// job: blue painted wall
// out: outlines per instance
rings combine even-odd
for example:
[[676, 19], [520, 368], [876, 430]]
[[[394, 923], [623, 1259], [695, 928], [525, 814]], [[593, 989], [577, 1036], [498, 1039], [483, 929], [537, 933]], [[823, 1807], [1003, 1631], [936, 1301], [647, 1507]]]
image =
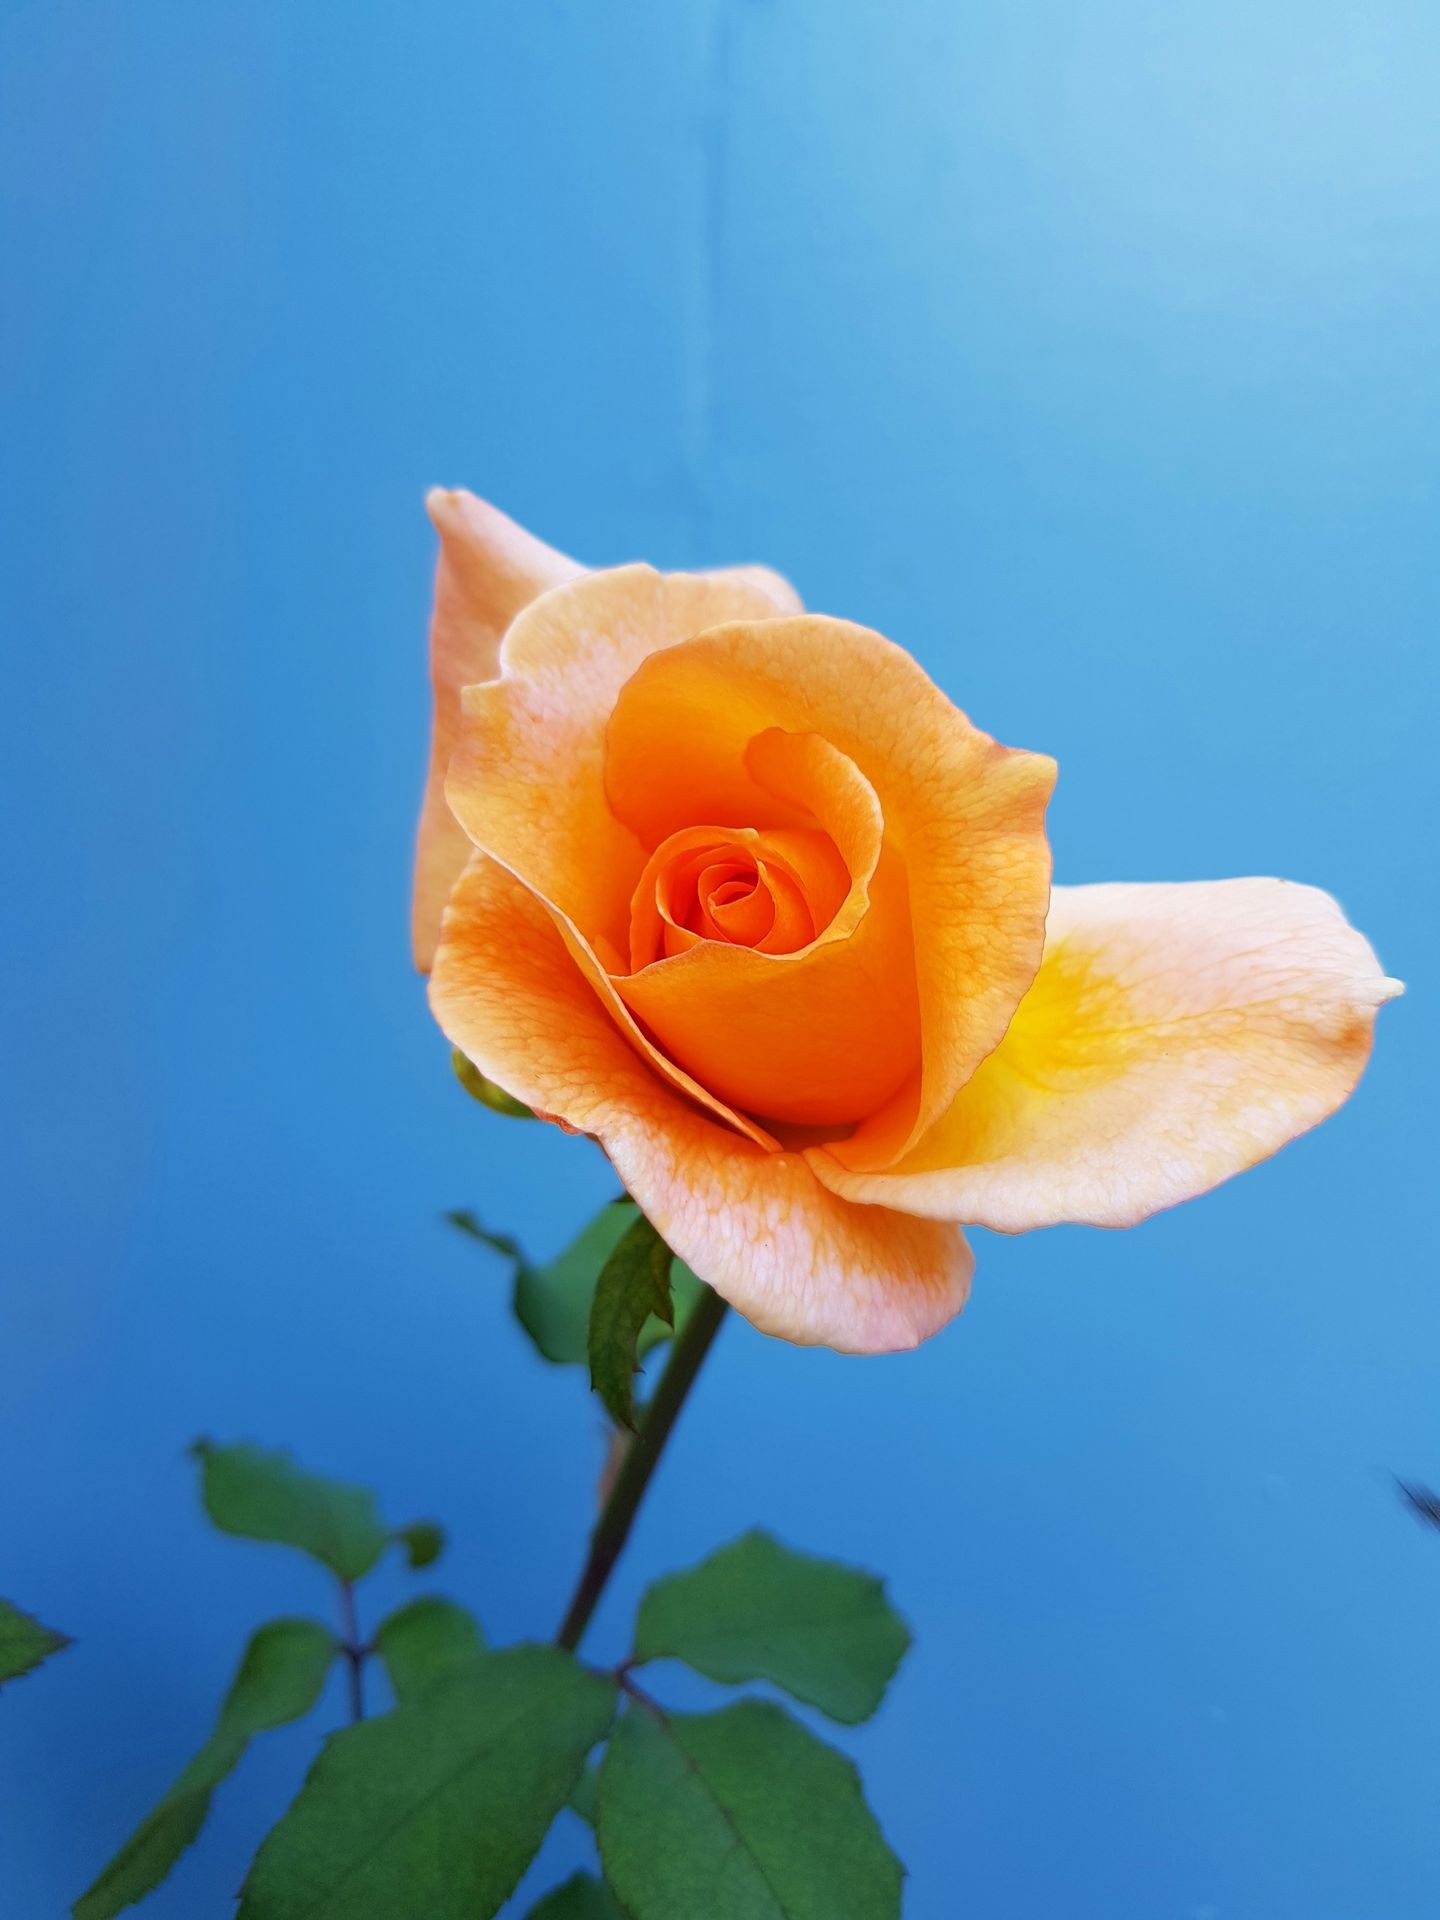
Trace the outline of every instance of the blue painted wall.
[[[890, 631], [990, 730], [1060, 758], [1053, 838], [1065, 879], [1281, 874], [1330, 886], [1409, 984], [1356, 1101], [1332, 1124], [1238, 1184], [1132, 1233], [986, 1238], [966, 1320], [911, 1359], [856, 1363], [729, 1329], [600, 1621], [596, 1649], [618, 1652], [641, 1582], [752, 1522], [886, 1570], [919, 1638], [885, 1716], [850, 1742], [910, 1878], [910, 1920], [1426, 1920], [1440, 1909], [1439, 1543], [1401, 1513], [1384, 1469], [1440, 1477], [1434, 1215], [1437, 446], [1440, 442], [1440, 16], [1425, 0], [1050, 4], [748, 0], [380, 5], [8, 2], [0, 19], [0, 365], [7, 818], [1, 1583], [82, 1643], [0, 1708], [0, 1835], [6, 1920], [56, 1916], [199, 1740], [244, 1632], [262, 1612], [328, 1604], [321, 1581], [283, 1555], [206, 1535], [181, 1450], [196, 1431], [270, 1438], [454, 1526], [446, 1577], [503, 1637], [549, 1629], [573, 1573], [600, 1441], [573, 1379], [543, 1372], [509, 1327], [497, 1274], [437, 1216], [467, 1202], [553, 1248], [608, 1187], [584, 1145], [485, 1118], [457, 1093], [405, 953], [407, 869], [427, 721], [422, 646], [432, 555], [421, 490], [466, 482], [586, 559], [772, 560], [817, 604]], [[275, 1737], [218, 1799], [211, 1831], [149, 1913], [220, 1914], [312, 1749], [307, 1731]], [[584, 1852], [571, 1823], [543, 1856], [551, 1873]]]

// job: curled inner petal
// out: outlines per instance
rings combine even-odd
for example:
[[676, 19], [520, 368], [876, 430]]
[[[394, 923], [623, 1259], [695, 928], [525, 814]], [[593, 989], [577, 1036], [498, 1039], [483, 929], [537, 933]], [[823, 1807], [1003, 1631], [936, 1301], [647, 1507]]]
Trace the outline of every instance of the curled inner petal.
[[[771, 824], [682, 827], [661, 838], [636, 890], [632, 922], [632, 972], [609, 983], [648, 1037], [702, 1086], [740, 1114], [805, 1127], [849, 1127], [891, 1096], [917, 1070], [919, 1039], [912, 939], [903, 863], [886, 841], [878, 795], [851, 760], [818, 735], [771, 728], [744, 742], [734, 798]], [[733, 937], [756, 930], [770, 913], [769, 929], [756, 941]], [[801, 898], [811, 932], [799, 918]]]
[[793, 953], [810, 944], [831, 922], [851, 888], [850, 870], [829, 835], [819, 830], [694, 827], [669, 836], [652, 855], [637, 886], [632, 905], [630, 949], [632, 970], [688, 951], [700, 940], [714, 941], [767, 954]]
[[[698, 820], [730, 826], [825, 826], [844, 851], [845, 836], [826, 810], [838, 805], [863, 835], [862, 788], [883, 841], [867, 865], [846, 855], [856, 888], [814, 950], [816, 977], [786, 983], [708, 976], [711, 965], [736, 956], [699, 944], [618, 986], [640, 1022], [707, 1086], [725, 1086], [732, 1102], [750, 1112], [802, 1124], [853, 1123], [852, 1164], [884, 1169], [921, 1137], [1000, 1040], [1040, 961], [1049, 891], [1049, 855], [1042, 820], [1055, 766], [1043, 757], [1005, 749], [970, 724], [907, 656], [877, 635], [841, 621], [809, 616], [719, 625], [647, 656], [619, 690], [607, 723], [604, 780], [610, 815], [649, 850]], [[833, 1001], [817, 991], [821, 972], [838, 989]], [[844, 958], [820, 950], [825, 939], [852, 949]], [[715, 1014], [701, 1031], [700, 998]]]
[[[500, 676], [463, 689], [459, 736], [444, 783], [445, 799], [469, 839], [518, 874], [610, 961], [626, 949], [628, 904], [655, 839], [636, 836], [612, 814], [604, 789], [605, 726], [617, 695], [646, 656], [720, 620], [771, 614], [789, 593], [780, 581], [748, 569], [715, 576], [661, 575], [641, 565], [592, 574], [546, 593], [512, 621], [499, 654]], [[695, 811], [684, 824], [717, 816]]]

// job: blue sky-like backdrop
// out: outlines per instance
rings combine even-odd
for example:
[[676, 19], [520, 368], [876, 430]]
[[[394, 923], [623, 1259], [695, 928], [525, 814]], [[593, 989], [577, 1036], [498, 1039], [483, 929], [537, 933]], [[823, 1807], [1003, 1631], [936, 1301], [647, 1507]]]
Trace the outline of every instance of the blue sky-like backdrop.
[[[509, 1324], [498, 1265], [439, 1224], [462, 1204], [551, 1251], [610, 1191], [601, 1158], [579, 1141], [485, 1117], [458, 1093], [406, 953], [408, 863], [428, 725], [423, 646], [433, 554], [423, 489], [465, 483], [587, 561], [773, 562], [817, 605], [889, 632], [989, 731], [1057, 755], [1056, 870], [1068, 881], [1278, 874], [1327, 886], [1407, 982], [1358, 1095], [1334, 1122], [1239, 1182], [1133, 1232], [984, 1236], [968, 1314], [915, 1356], [862, 1363], [726, 1330], [597, 1623], [596, 1651], [617, 1655], [642, 1584], [753, 1523], [884, 1571], [918, 1641], [881, 1719], [843, 1739], [910, 1874], [908, 1920], [1429, 1920], [1440, 1908], [1440, 1542], [1401, 1512], [1387, 1471], [1440, 1479], [1440, 1310], [1435, 1279], [1437, 510], [1440, 506], [1440, 13], [1429, 2], [646, 0], [319, 5], [317, 0], [10, 0], [0, 10], [0, 627], [5, 637], [4, 1276], [0, 1299], [0, 1585], [80, 1643], [0, 1702], [0, 1879], [5, 1920], [58, 1917], [200, 1741], [246, 1632], [263, 1614], [329, 1606], [318, 1574], [203, 1527], [183, 1447], [198, 1432], [292, 1444], [309, 1463], [374, 1482], [396, 1520], [433, 1512], [453, 1529], [438, 1584], [474, 1601], [497, 1638], [551, 1631], [576, 1564], [599, 1460], [599, 1425], [574, 1376], [547, 1372]], [[210, 1830], [146, 1913], [219, 1916], [314, 1749], [305, 1727], [269, 1738], [217, 1797]], [[565, 1816], [526, 1891], [584, 1857], [584, 1833]]]

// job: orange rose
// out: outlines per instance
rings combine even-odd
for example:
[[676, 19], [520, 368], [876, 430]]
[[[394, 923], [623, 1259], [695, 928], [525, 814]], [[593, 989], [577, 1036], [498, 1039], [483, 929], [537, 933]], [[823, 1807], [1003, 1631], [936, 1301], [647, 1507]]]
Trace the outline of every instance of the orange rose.
[[914, 1345], [961, 1310], [973, 1265], [959, 1222], [1015, 1231], [1065, 1220], [1127, 1226], [1256, 1162], [1336, 1109], [1360, 1077], [1379, 1004], [1399, 990], [1326, 894], [1276, 880], [1052, 889], [1043, 815], [1056, 770], [1049, 758], [999, 746], [947, 700], [902, 649], [851, 622], [803, 613], [786, 583], [762, 569], [663, 575], [640, 565], [590, 573], [459, 491], [429, 501], [442, 541], [432, 637], [436, 706], [434, 748], [417, 860], [415, 942], [439, 1025], [483, 1073], [520, 1100], [599, 1140], [659, 1233], [699, 1275], [767, 1333], [864, 1353]]

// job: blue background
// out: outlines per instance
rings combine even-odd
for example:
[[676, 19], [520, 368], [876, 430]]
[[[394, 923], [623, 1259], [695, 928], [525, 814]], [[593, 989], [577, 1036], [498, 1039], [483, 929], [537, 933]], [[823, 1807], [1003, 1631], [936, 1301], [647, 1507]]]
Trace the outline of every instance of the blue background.
[[[422, 489], [467, 483], [586, 560], [773, 561], [817, 604], [892, 633], [992, 732], [1057, 754], [1056, 865], [1066, 880], [1280, 874], [1329, 886], [1409, 984], [1358, 1097], [1334, 1122], [1240, 1182], [1132, 1233], [984, 1237], [970, 1312], [913, 1358], [864, 1362], [786, 1348], [732, 1323], [678, 1437], [592, 1643], [614, 1658], [642, 1583], [754, 1522], [885, 1571], [919, 1638], [882, 1718], [845, 1739], [910, 1875], [909, 1920], [1421, 1920], [1440, 1911], [1440, 1542], [1401, 1512], [1386, 1469], [1440, 1479], [1440, 1312], [1434, 1285], [1436, 527], [1440, 433], [1440, 13], [1427, 1], [955, 6], [954, 0], [628, 0], [623, 4], [6, 4], [0, 26], [5, 658], [5, 1279], [0, 1304], [0, 1585], [81, 1642], [0, 1708], [0, 1847], [6, 1920], [58, 1916], [201, 1739], [245, 1632], [264, 1612], [330, 1605], [322, 1579], [284, 1554], [207, 1534], [182, 1449], [196, 1432], [263, 1438], [377, 1486], [396, 1520], [435, 1512], [454, 1528], [443, 1577], [502, 1637], [550, 1631], [575, 1568], [601, 1446], [576, 1376], [545, 1371], [510, 1326], [497, 1265], [438, 1222], [463, 1203], [553, 1249], [609, 1190], [584, 1144], [483, 1116], [456, 1089], [406, 954], [408, 863], [428, 722], [422, 647], [433, 557]], [[309, 1728], [273, 1736], [218, 1796], [210, 1830], [148, 1913], [220, 1915], [313, 1748]], [[567, 1815], [527, 1890], [585, 1854]]]

